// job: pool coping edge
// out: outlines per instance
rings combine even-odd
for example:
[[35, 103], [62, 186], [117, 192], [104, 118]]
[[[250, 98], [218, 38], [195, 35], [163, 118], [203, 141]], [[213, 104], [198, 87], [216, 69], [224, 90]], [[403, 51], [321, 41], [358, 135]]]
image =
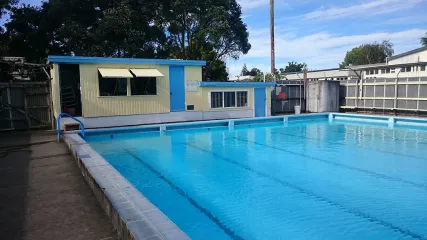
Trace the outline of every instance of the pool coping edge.
[[64, 139], [84, 177], [99, 203], [112, 222], [117, 231], [120, 239], [133, 239], [137, 240], [150, 238], [150, 240], [159, 239], [167, 240], [172, 239], [190, 239], [186, 234], [152, 203], [124, 177], [83, 139], [76, 133], [68, 133], [64, 135]]

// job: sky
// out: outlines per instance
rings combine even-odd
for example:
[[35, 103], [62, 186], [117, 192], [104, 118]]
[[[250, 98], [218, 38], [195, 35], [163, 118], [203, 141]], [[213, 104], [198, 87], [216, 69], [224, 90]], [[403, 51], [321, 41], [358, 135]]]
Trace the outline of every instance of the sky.
[[[303, 62], [307, 63], [309, 69], [336, 68], [343, 60], [347, 51], [364, 43], [381, 42], [389, 39], [394, 45], [395, 54], [421, 47], [420, 39], [427, 31], [427, 0], [355, 0], [351, 1], [335, 0], [275, 0], [275, 33], [276, 69], [283, 68], [291, 61]], [[234, 76], [239, 74], [245, 62], [249, 70], [255, 66], [265, 72], [270, 72], [269, 0], [237, 0], [242, 8], [242, 19], [247, 24], [250, 35], [249, 40], [252, 46], [248, 54], [241, 56], [239, 60], [228, 60], [227, 65], [230, 75]]]
[[[283, 68], [291, 61], [305, 62], [310, 69], [336, 68], [343, 60], [347, 51], [364, 43], [380, 42], [384, 40], [390, 40], [394, 45], [395, 54], [421, 47], [420, 39], [427, 31], [427, 0], [355, 0], [351, 1], [335, 0], [275, 0], [275, 31], [276, 69]], [[255, 67], [265, 72], [270, 72], [270, 59], [269, 0], [236, 0], [242, 6], [242, 19], [247, 25], [250, 36], [249, 41], [252, 47], [248, 54], [240, 56], [239, 60], [227, 59], [227, 67], [230, 75], [235, 76], [240, 74], [243, 64], [247, 65], [248, 69]], [[21, 3], [40, 4], [40, 0], [21, 0]]]

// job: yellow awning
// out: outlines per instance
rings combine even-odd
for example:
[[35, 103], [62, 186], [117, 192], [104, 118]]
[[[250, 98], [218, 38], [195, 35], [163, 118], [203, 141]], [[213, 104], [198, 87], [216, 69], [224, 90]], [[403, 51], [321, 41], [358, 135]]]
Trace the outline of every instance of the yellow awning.
[[98, 70], [102, 77], [107, 78], [133, 78], [133, 75], [130, 73], [128, 69], [121, 69], [103, 68], [99, 68]]
[[137, 77], [163, 77], [164, 75], [156, 69], [130, 69], [131, 72]]

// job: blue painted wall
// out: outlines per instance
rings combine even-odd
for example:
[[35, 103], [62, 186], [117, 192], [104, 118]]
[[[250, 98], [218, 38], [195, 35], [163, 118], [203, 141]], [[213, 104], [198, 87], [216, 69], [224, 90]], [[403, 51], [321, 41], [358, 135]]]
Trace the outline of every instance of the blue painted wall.
[[169, 73], [170, 95], [170, 111], [172, 112], [176, 112], [185, 111], [185, 75], [184, 66], [169, 66]]
[[255, 102], [255, 117], [265, 117], [266, 115], [266, 90], [263, 86], [262, 88], [254, 88]]

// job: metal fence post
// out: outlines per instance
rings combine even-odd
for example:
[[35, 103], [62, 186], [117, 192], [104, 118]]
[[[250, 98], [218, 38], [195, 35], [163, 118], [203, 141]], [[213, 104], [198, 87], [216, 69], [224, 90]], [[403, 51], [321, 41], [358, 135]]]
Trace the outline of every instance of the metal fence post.
[[11, 95], [10, 85], [6, 87], [7, 95], [7, 99], [9, 107], [9, 114], [10, 128], [12, 129], [16, 128], [14, 127], [13, 116], [13, 110], [11, 106], [12, 106]]

